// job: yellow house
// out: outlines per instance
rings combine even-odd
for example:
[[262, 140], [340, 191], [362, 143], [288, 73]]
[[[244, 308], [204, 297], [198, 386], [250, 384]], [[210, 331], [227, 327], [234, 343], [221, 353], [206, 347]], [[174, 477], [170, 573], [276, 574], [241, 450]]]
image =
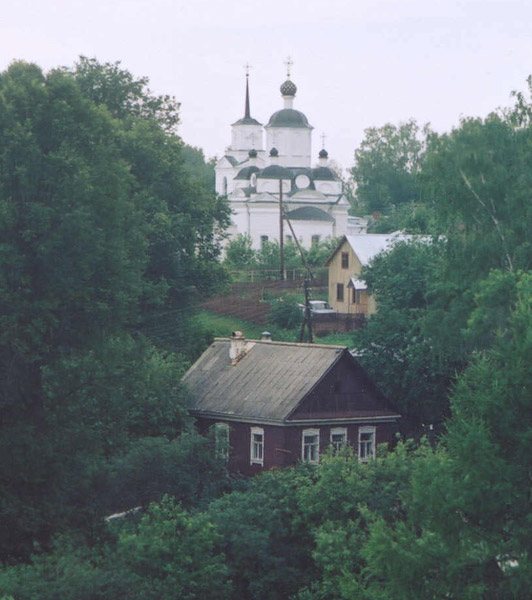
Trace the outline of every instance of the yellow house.
[[360, 314], [369, 315], [377, 311], [375, 300], [368, 292], [365, 282], [360, 279], [362, 268], [381, 252], [390, 249], [395, 242], [408, 240], [413, 237], [399, 232], [387, 234], [361, 234], [344, 236], [325, 264], [328, 268], [329, 289], [328, 294], [328, 301], [333, 309], [342, 314]]

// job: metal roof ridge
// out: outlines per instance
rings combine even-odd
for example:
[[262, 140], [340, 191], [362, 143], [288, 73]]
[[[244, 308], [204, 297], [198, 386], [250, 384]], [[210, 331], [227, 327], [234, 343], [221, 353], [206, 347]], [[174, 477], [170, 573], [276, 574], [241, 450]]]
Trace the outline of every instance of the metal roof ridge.
[[[348, 349], [348, 347], [343, 345], [317, 344], [315, 343], [303, 342], [304, 343], [295, 342], [267, 340], [258, 340], [249, 338], [245, 338], [246, 342], [252, 342], [273, 345], [280, 345], [300, 347], [318, 348], [335, 350], [342, 349]], [[215, 341], [231, 342], [231, 338], [215, 337], [214, 340]]]

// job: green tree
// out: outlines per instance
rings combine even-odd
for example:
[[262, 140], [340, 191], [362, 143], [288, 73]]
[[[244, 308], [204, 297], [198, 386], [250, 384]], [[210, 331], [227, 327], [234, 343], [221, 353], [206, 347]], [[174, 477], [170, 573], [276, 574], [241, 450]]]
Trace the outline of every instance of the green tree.
[[289, 597], [313, 578], [314, 568], [311, 558], [311, 531], [300, 518], [297, 497], [297, 492], [300, 487], [307, 484], [313, 473], [306, 465], [297, 468], [270, 471], [253, 478], [245, 491], [234, 492], [215, 501], [210, 506], [207, 514], [224, 540], [230, 577], [233, 584], [233, 599], [238, 600], [252, 600], [256, 598], [267, 600], [279, 600]]
[[449, 266], [447, 277], [470, 284], [471, 280], [486, 276], [492, 268], [502, 268], [510, 270], [528, 269], [532, 263], [530, 236], [531, 211], [528, 191], [532, 182], [532, 157], [530, 151], [532, 128], [515, 126], [517, 106], [509, 115], [491, 114], [485, 119], [464, 119], [458, 128], [447, 134], [434, 138], [424, 161], [423, 172], [424, 188], [437, 212], [440, 232], [447, 236]]
[[[354, 342], [362, 363], [381, 388], [397, 405], [403, 415], [406, 427], [414, 425], [416, 431], [423, 425], [441, 424], [448, 412], [447, 394], [456, 371], [463, 367], [466, 356], [456, 337], [461, 332], [455, 324], [446, 334], [439, 328], [433, 331], [433, 314], [437, 308], [432, 290], [441, 268], [445, 253], [445, 241], [425, 240], [410, 243], [400, 242], [389, 251], [378, 255], [363, 272], [369, 291], [374, 294], [378, 305], [378, 312], [371, 316], [364, 328], [356, 332]], [[457, 322], [465, 326], [466, 317]]]
[[385, 522], [391, 524], [403, 518], [407, 509], [402, 495], [409, 487], [412, 471], [418, 458], [427, 452], [427, 448], [414, 449], [410, 444], [399, 443], [393, 452], [389, 453], [380, 448], [376, 459], [366, 464], [360, 462], [351, 449], [347, 448], [339, 454], [325, 456], [316, 472], [315, 481], [310, 481], [300, 487], [298, 494], [300, 517], [313, 531], [312, 555], [317, 572], [310, 586], [300, 589], [297, 598], [303, 600], [323, 600], [365, 597], [363, 581], [367, 565], [363, 551], [368, 538], [370, 528], [376, 514]]
[[248, 235], [240, 234], [228, 241], [225, 251], [225, 263], [228, 269], [251, 270], [257, 267], [257, 254], [252, 245], [252, 238]]
[[389, 596], [400, 599], [415, 596], [419, 598], [450, 597], [485, 600], [503, 598], [528, 598], [532, 576], [530, 561], [530, 444], [532, 427], [530, 405], [532, 381], [529, 366], [531, 357], [532, 279], [529, 273], [519, 276], [516, 305], [491, 350], [477, 356], [457, 383], [452, 399], [452, 416], [448, 423], [443, 447], [419, 463], [413, 473], [409, 490], [404, 496], [408, 510], [405, 519], [396, 524], [384, 524], [381, 518], [375, 521], [365, 552], [369, 562], [370, 586], [376, 598]]
[[142, 317], [138, 326], [157, 344], [167, 349], [180, 347], [186, 350], [191, 335], [188, 308], [206, 296], [223, 288], [227, 281], [227, 273], [219, 262], [223, 232], [229, 223], [229, 209], [227, 204], [216, 195], [210, 181], [212, 168], [205, 164], [202, 152], [185, 146], [175, 132], [179, 119], [179, 105], [172, 97], [151, 95], [146, 78], [135, 78], [118, 63], [100, 63], [94, 59], [82, 58], [67, 74], [73, 77], [85, 95], [102, 108], [118, 119], [120, 125], [119, 152], [127, 163], [133, 180], [130, 191], [135, 203], [142, 211], [148, 260], [143, 279]]
[[216, 159], [212, 158], [207, 161], [202, 149], [190, 146], [185, 144], [182, 149], [182, 153], [187, 172], [196, 181], [201, 182], [206, 190], [212, 193], [215, 188], [215, 169]]
[[190, 515], [170, 498], [163, 498], [160, 504], [152, 504], [139, 523], [127, 522], [119, 526], [115, 536], [111, 535], [104, 546], [89, 548], [76, 536], [58, 538], [52, 553], [33, 555], [31, 565], [4, 568], [0, 573], [0, 594], [8, 594], [20, 600], [44, 600], [60, 598], [67, 600], [110, 600], [117, 597], [132, 600], [169, 600], [177, 598], [192, 600], [199, 598], [222, 600], [229, 597], [231, 587], [224, 562], [224, 555], [220, 548], [221, 539], [212, 525], [203, 514]]
[[118, 554], [128, 570], [132, 574], [131, 583], [135, 593], [131, 596], [140, 600], [161, 600], [179, 598], [185, 600], [195, 600], [199, 598], [218, 600], [229, 598], [230, 586], [227, 567], [224, 563], [224, 557], [219, 548], [221, 538], [212, 524], [204, 514], [189, 515], [167, 497], [160, 505], [151, 505], [150, 509], [134, 533], [120, 535], [118, 542]]
[[420, 193], [417, 179], [419, 172], [425, 145], [425, 137], [429, 133], [426, 126], [421, 133], [419, 125], [413, 120], [398, 124], [400, 125], [387, 124], [379, 128], [372, 127], [365, 130], [365, 137], [360, 146], [355, 152], [355, 164], [351, 171], [355, 186], [356, 203], [368, 212], [389, 212], [395, 207], [418, 202]]
[[176, 122], [176, 107], [149, 98], [142, 83], [133, 81], [128, 72], [83, 59], [78, 73], [58, 69], [45, 75], [36, 65], [15, 62], [0, 78], [0, 374], [2, 383], [0, 453], [0, 558], [11, 560], [27, 556], [37, 542], [46, 545], [53, 534], [77, 525], [96, 537], [106, 510], [102, 488], [108, 462], [143, 437], [175, 437], [189, 422], [179, 381], [184, 361], [157, 351], [139, 332], [145, 332], [158, 342], [153, 326], [165, 311], [167, 332], [186, 332], [186, 310], [200, 290], [206, 292], [225, 277], [214, 259], [218, 252], [213, 233], [220, 208], [215, 197], [204, 194], [187, 176], [180, 154], [181, 142], [171, 131]]

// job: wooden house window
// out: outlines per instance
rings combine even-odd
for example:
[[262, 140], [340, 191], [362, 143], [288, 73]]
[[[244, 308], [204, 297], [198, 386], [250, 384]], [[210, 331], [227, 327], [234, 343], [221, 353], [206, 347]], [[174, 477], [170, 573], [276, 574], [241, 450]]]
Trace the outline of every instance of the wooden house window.
[[348, 252], [342, 252], [341, 255], [341, 266], [344, 270], [345, 269], [349, 268], [349, 256]]
[[227, 423], [219, 422], [220, 423], [215, 423], [214, 428], [215, 452], [215, 456], [222, 459], [227, 460], [229, 456], [229, 426]]
[[251, 430], [250, 462], [250, 464], [258, 464], [263, 466], [264, 460], [264, 432], [263, 428], [256, 427], [252, 427]]
[[360, 427], [358, 435], [358, 456], [360, 461], [367, 461], [375, 457], [375, 437], [376, 427]]
[[344, 286], [342, 283], [338, 283], [337, 286], [337, 301], [343, 301], [344, 299]]
[[346, 446], [347, 442], [347, 428], [332, 428], [330, 434], [330, 440], [332, 448], [335, 453], [339, 452], [342, 448]]
[[320, 235], [316, 234], [311, 236], [311, 245], [314, 245], [312, 246], [319, 244], [320, 240]]
[[362, 290], [356, 290], [354, 287], [353, 290], [353, 300], [352, 300], [354, 304], [361, 304], [362, 300]]
[[307, 429], [302, 431], [302, 457], [303, 461], [313, 463], [317, 463], [319, 459], [319, 429]]

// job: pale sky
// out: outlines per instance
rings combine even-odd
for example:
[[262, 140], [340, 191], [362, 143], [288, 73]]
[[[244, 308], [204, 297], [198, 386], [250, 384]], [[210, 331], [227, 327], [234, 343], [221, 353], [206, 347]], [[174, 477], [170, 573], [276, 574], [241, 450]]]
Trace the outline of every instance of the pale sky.
[[321, 135], [324, 131], [329, 155], [347, 169], [367, 127], [400, 122], [413, 117], [420, 123], [430, 122], [437, 131], [446, 131], [457, 125], [461, 116], [484, 116], [495, 108], [511, 104], [510, 91], [526, 89], [526, 77], [532, 73], [532, 0], [324, 0], [189, 0], [0, 0], [0, 66], [3, 71], [14, 58], [36, 62], [44, 69], [73, 64], [80, 54], [104, 61], [118, 61], [136, 76], [149, 76], [152, 91], [174, 95], [182, 104], [180, 133], [187, 143], [202, 148], [207, 157], [222, 155], [230, 140], [230, 124], [244, 115], [245, 62], [250, 62], [251, 115], [265, 124], [273, 112], [283, 107], [278, 87], [286, 79], [285, 59], [293, 57], [292, 78], [299, 90], [293, 107], [304, 112], [314, 127], [313, 156], [321, 149]]

